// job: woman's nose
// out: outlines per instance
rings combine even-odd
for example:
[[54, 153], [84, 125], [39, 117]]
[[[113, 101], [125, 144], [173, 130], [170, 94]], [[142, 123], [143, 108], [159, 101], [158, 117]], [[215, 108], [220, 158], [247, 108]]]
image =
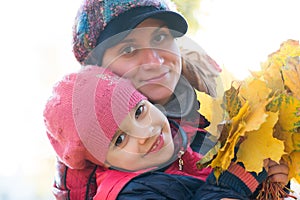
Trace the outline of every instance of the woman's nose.
[[158, 67], [162, 65], [164, 61], [163, 57], [161, 56], [159, 51], [158, 49], [150, 48], [146, 48], [142, 50], [143, 54], [142, 52], [143, 66], [146, 68]]

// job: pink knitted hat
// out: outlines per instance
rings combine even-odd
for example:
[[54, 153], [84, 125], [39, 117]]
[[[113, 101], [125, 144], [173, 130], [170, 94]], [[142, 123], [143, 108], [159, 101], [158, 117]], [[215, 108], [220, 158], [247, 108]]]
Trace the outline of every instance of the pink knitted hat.
[[54, 149], [61, 160], [67, 165], [72, 168], [81, 169], [85, 167], [86, 163], [87, 155], [91, 155], [103, 164], [105, 160], [109, 145], [120, 124], [127, 114], [142, 100], [147, 99], [134, 88], [130, 81], [117, 76], [107, 69], [95, 66], [88, 66], [78, 73], [68, 75], [54, 87], [52, 99], [51, 97], [47, 103], [44, 112], [45, 122], [47, 129], [47, 134]]

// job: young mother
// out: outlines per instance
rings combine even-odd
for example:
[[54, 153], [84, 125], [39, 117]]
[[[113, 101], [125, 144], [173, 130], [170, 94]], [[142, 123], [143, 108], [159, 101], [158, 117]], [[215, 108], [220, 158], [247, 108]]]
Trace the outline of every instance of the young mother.
[[[130, 79], [136, 88], [152, 102], [158, 105], [168, 118], [176, 120], [189, 135], [191, 147], [194, 151], [199, 151], [210, 145], [205, 138], [206, 134], [204, 128], [208, 125], [206, 119], [198, 113], [199, 105], [194, 92], [194, 88], [212, 95], [216, 96], [216, 83], [214, 79], [218, 74], [219, 69], [216, 63], [204, 53], [186, 52], [179, 48], [175, 40], [186, 33], [188, 25], [186, 21], [172, 6], [171, 2], [162, 0], [85, 0], [79, 11], [75, 22], [73, 40], [73, 51], [77, 60], [84, 66], [91, 64], [109, 68], [118, 75]], [[96, 192], [97, 188], [95, 180], [95, 173], [98, 167], [87, 162], [77, 166], [68, 167], [68, 163], [66, 159], [64, 162], [58, 161], [57, 174], [55, 178], [54, 193], [57, 199], [91, 199]], [[269, 177], [274, 181], [286, 184], [288, 169], [286, 165], [269, 162], [267, 169]], [[119, 196], [125, 195], [133, 191], [129, 183], [122, 191]], [[145, 181], [144, 177], [136, 177], [136, 181]], [[254, 192], [255, 188], [249, 191]]]

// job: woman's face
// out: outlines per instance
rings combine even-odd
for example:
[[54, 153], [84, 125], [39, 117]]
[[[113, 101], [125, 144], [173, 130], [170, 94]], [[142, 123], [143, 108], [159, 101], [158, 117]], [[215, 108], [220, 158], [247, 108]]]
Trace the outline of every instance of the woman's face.
[[114, 136], [108, 150], [106, 161], [107, 165], [126, 170], [133, 171], [147, 169], [160, 166], [170, 160], [174, 153], [174, 144], [169, 124], [167, 118], [152, 104], [148, 101], [144, 100], [137, 104], [125, 118], [122, 122], [117, 132]]
[[130, 33], [129, 35], [116, 45], [106, 50], [103, 57], [102, 65], [111, 69], [115, 73], [120, 76], [130, 79], [136, 88], [147, 97], [151, 102], [163, 105], [169, 100], [178, 82], [181, 72], [181, 58], [179, 49], [170, 31], [163, 21], [155, 19], [147, 19], [141, 23], [134, 29]]

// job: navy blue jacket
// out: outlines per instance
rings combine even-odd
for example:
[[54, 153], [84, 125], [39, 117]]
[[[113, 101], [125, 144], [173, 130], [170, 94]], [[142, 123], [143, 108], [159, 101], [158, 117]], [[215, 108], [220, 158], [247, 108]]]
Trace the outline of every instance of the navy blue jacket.
[[149, 174], [145, 174], [142, 176], [137, 177], [130, 181], [122, 190], [119, 194], [118, 200], [155, 200], [200, 200], [214, 200], [224, 198], [249, 199], [246, 197], [242, 196], [231, 189], [225, 188], [221, 188], [214, 185], [211, 185], [200, 180], [192, 177], [176, 175], [172, 174], [172, 175], [160, 172], [156, 172]]

